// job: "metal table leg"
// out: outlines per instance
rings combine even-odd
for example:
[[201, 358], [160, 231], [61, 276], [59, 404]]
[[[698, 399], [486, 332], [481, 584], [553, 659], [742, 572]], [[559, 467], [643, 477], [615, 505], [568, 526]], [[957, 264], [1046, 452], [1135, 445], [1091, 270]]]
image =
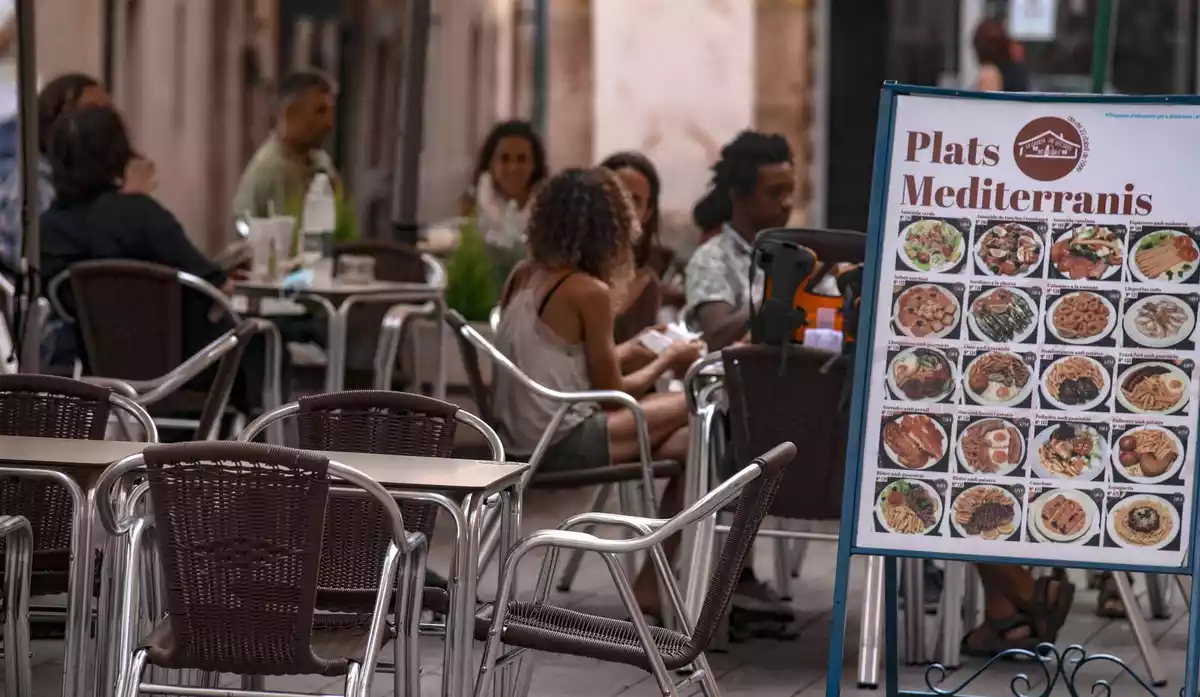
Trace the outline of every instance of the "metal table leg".
[[435, 360], [435, 368], [436, 374], [434, 388], [434, 398], [442, 400], [446, 400], [447, 382], [447, 366], [445, 356], [445, 349], [446, 343], [445, 336], [449, 329], [446, 324], [445, 319], [446, 308], [444, 298], [440, 295], [434, 301], [437, 326], [435, 345], [437, 353]]
[[866, 557], [867, 566], [866, 585], [864, 591], [860, 635], [858, 662], [858, 687], [864, 689], [876, 689], [879, 684], [879, 674], [882, 657], [881, 646], [881, 637], [883, 626], [883, 600], [884, 586], [883, 557]]
[[[453, 694], [468, 697], [473, 691], [471, 676], [475, 674], [472, 668], [474, 633], [474, 620], [479, 570], [478, 561], [484, 518], [483, 512], [485, 497], [481, 495], [473, 496], [469, 495], [462, 501], [467, 524], [464, 534], [464, 542], [461, 546], [459, 573], [461, 586], [453, 609], [461, 620], [453, 637], [456, 642], [456, 665], [450, 668], [458, 672], [451, 680]], [[508, 554], [506, 548], [502, 554]]]

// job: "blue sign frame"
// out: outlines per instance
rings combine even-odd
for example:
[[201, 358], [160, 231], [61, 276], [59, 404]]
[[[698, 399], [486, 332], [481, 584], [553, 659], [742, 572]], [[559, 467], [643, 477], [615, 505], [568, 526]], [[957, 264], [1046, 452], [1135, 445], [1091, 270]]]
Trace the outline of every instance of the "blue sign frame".
[[[846, 629], [847, 597], [852, 556], [876, 556], [885, 558], [885, 676], [887, 697], [911, 697], [953, 693], [899, 691], [897, 683], [898, 660], [897, 631], [898, 595], [896, 560], [903, 557], [984, 563], [1045, 566], [1045, 560], [860, 548], [855, 544], [862, 479], [861, 462], [865, 436], [870, 372], [876, 327], [874, 321], [879, 285], [892, 157], [897, 97], [904, 95], [915, 95], [1015, 102], [1117, 104], [1165, 104], [1200, 105], [1200, 95], [1164, 96], [1128, 96], [982, 92], [907, 85], [886, 81], [881, 92], [870, 200], [868, 234], [861, 299], [864, 310], [860, 315], [843, 497], [843, 515], [840, 524], [826, 696], [839, 697]], [[1072, 562], [1061, 564], [1072, 568], [1191, 575], [1191, 597], [1200, 599], [1200, 555], [1193, 554], [1200, 509], [1200, 464], [1193, 478], [1190, 542], [1183, 565], [1176, 567], [1154, 567], [1100, 563]], [[1185, 684], [1181, 697], [1200, 697], [1196, 676], [1200, 660], [1200, 611], [1190, 613]], [[1068, 657], [1072, 650], [1061, 652], [1049, 647], [1057, 655]]]

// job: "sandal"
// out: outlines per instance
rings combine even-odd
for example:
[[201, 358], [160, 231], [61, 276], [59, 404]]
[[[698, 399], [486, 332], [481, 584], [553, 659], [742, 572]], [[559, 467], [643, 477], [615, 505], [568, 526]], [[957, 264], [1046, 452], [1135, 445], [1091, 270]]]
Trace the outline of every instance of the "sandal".
[[1127, 618], [1126, 610], [1118, 590], [1115, 578], [1111, 573], [1105, 573], [1099, 585], [1099, 592], [1095, 614], [1100, 617], [1110, 619], [1122, 619]]
[[[960, 650], [965, 655], [981, 658], [991, 658], [1008, 650], [1019, 649], [1034, 651], [1042, 641], [1036, 634], [1036, 629], [1032, 621], [1024, 614], [1018, 612], [1006, 618], [985, 620], [983, 624], [968, 633], [961, 641]], [[1028, 636], [1013, 638], [1007, 635], [1020, 628], [1026, 628], [1030, 631]]]
[[[1074, 598], [1075, 588], [1073, 584], [1066, 580], [1065, 572], [1057, 569], [1051, 577], [1038, 579], [1035, 583], [1029, 614], [1034, 623], [1035, 633], [1044, 641], [1052, 643], [1056, 640], [1058, 632], [1067, 620]], [[1057, 596], [1051, 605], [1050, 594], [1051, 584], [1057, 584], [1058, 590]]]

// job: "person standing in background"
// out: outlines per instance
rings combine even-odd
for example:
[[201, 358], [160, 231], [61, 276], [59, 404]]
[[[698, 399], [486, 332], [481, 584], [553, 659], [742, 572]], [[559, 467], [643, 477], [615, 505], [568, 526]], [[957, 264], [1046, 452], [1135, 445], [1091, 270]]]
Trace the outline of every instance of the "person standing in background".
[[973, 45], [980, 68], [975, 89], [986, 91], [1024, 92], [1029, 90], [1029, 77], [1022, 62], [1013, 52], [1015, 43], [1008, 34], [1003, 21], [990, 19], [980, 23], [976, 29], [973, 40]]
[[282, 215], [302, 201], [315, 175], [320, 172], [327, 174], [337, 189], [339, 182], [333, 161], [323, 147], [334, 128], [335, 92], [330, 81], [318, 74], [310, 72], [296, 72], [284, 78], [279, 86], [277, 120], [273, 132], [253, 156], [242, 175], [234, 197], [233, 208], [235, 216], [265, 217], [271, 215]]

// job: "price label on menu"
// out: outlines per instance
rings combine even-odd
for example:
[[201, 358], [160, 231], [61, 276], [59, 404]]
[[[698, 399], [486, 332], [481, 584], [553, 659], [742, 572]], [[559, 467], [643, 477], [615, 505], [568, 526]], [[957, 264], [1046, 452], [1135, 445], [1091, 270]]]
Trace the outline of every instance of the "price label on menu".
[[870, 352], [867, 398], [861, 409], [861, 473], [854, 545], [859, 549], [1055, 564], [1075, 562], [1178, 570], [1190, 547], [1200, 393], [1198, 319], [1200, 312], [1200, 201], [1186, 176], [1200, 133], [1178, 114], [1200, 119], [1200, 107], [1177, 104], [1137, 105], [1138, 119], [1119, 117], [1125, 106], [1077, 102], [1043, 103], [898, 94], [895, 100], [884, 187], [876, 187], [882, 213], [877, 220], [879, 293], [863, 313], [871, 318], [872, 334], [857, 350]]

